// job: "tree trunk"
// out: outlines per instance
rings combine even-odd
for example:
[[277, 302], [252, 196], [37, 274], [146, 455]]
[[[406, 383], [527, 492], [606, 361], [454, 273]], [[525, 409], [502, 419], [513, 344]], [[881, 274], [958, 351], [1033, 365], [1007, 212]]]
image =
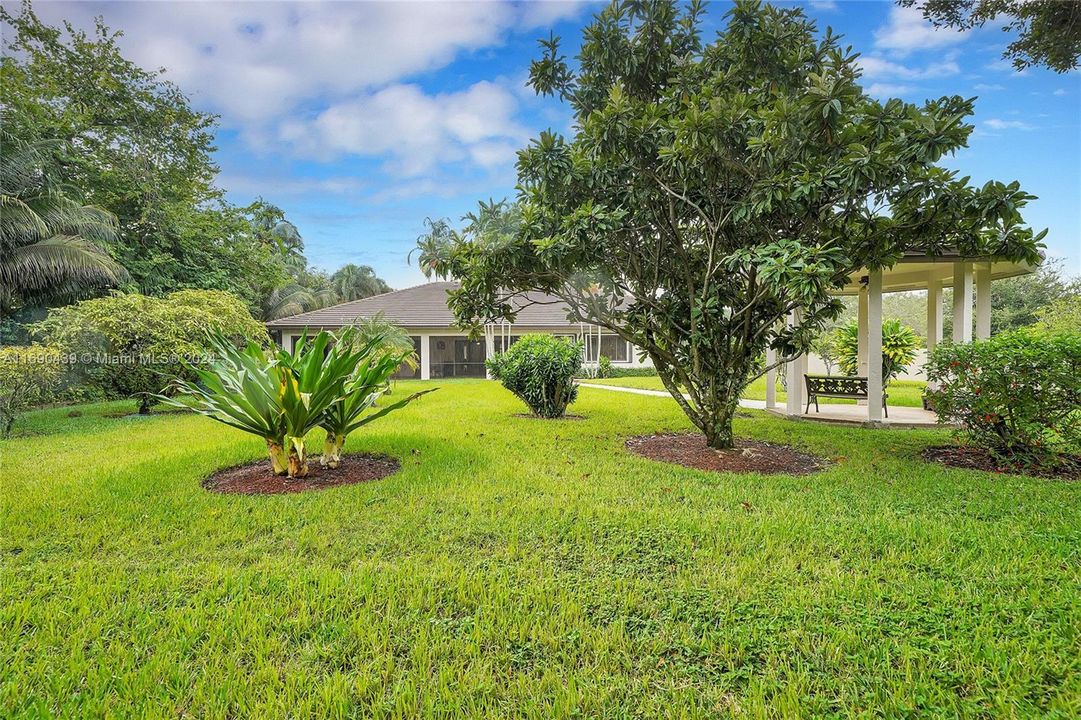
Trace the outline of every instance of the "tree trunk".
[[288, 453], [287, 460], [287, 474], [288, 478], [306, 477], [308, 473], [308, 468], [303, 438], [287, 437], [286, 441]]
[[148, 394], [142, 394], [139, 399], [139, 403], [138, 414], [143, 415], [149, 414], [151, 410], [152, 400], [151, 396]]
[[284, 439], [277, 440], [267, 439], [266, 441], [268, 454], [271, 461], [273, 470], [275, 475], [286, 475], [288, 468], [288, 455], [285, 450], [284, 446], [285, 442]]
[[739, 401], [738, 397], [731, 399], [718, 398], [702, 411], [702, 422], [700, 426], [706, 438], [708, 447], [717, 450], [734, 448], [734, 436], [732, 426], [733, 420]]
[[343, 434], [337, 434], [328, 432], [325, 441], [323, 453], [320, 462], [324, 467], [335, 468], [339, 466], [341, 459], [343, 446], [347, 436]]

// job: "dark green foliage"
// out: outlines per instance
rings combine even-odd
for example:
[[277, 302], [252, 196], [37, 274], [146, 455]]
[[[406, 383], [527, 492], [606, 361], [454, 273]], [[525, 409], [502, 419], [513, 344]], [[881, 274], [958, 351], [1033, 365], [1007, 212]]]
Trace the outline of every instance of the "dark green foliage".
[[[906, 370], [913, 361], [921, 344], [920, 339], [913, 329], [893, 319], [882, 322], [882, 370], [884, 386]], [[852, 376], [859, 374], [858, 344], [858, 322], [850, 322], [834, 330], [832, 346], [837, 355], [836, 360], [839, 364], [843, 373]]]
[[486, 363], [493, 376], [509, 390], [525, 402], [536, 416], [547, 418], [559, 418], [565, 414], [567, 406], [577, 398], [577, 390], [574, 379], [582, 368], [582, 347], [581, 343], [544, 334], [524, 335], [504, 353], [492, 357]]
[[928, 380], [938, 388], [927, 392], [928, 397], [942, 421], [960, 424], [963, 438], [1015, 463], [1055, 463], [1064, 454], [1081, 453], [1081, 333], [1044, 333], [1031, 329], [1022, 329], [972, 343], [939, 345], [933, 351], [926, 367]]
[[1081, 52], [1081, 4], [1075, 0], [899, 0], [899, 5], [919, 8], [927, 19], [937, 26], [963, 30], [982, 27], [990, 21], [994, 25], [1000, 24], [1013, 33], [1013, 38], [1003, 53], [1003, 57], [1011, 60], [1016, 69], [1022, 70], [1031, 66], [1045, 66], [1059, 73], [1065, 73], [1077, 68]]

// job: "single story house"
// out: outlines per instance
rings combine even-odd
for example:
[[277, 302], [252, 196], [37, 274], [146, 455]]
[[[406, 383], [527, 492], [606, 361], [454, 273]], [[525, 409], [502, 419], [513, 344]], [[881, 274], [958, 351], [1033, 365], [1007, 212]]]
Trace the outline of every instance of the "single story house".
[[569, 322], [567, 305], [556, 298], [539, 293], [526, 294], [513, 325], [505, 323], [486, 326], [484, 340], [469, 340], [466, 332], [458, 328], [447, 304], [448, 292], [459, 287], [457, 282], [431, 282], [271, 321], [266, 324], [272, 336], [283, 348], [292, 349], [305, 332], [340, 329], [360, 318], [369, 318], [381, 313], [386, 319], [403, 327], [412, 338], [420, 363], [415, 372], [404, 366], [398, 376], [424, 379], [457, 377], [482, 378], [486, 376], [485, 359], [511, 345], [524, 334], [542, 333], [581, 339], [585, 342], [584, 355], [587, 363], [595, 363], [600, 355], [607, 356], [615, 367], [640, 367], [650, 365], [648, 359], [641, 361], [629, 343], [615, 335], [600, 331], [596, 326]]

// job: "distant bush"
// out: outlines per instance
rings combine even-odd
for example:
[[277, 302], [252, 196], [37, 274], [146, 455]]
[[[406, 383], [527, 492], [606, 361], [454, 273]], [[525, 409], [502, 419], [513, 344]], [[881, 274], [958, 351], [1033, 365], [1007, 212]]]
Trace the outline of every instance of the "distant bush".
[[44, 320], [32, 326], [32, 331], [43, 340], [80, 359], [75, 367], [82, 382], [112, 397], [136, 397], [139, 401], [139, 412], [149, 412], [153, 394], [160, 392], [174, 377], [191, 377], [181, 360], [196, 360], [208, 352], [208, 331], [221, 332], [237, 346], [243, 346], [251, 339], [264, 346], [269, 341], [264, 325], [253, 319], [242, 300], [225, 292], [206, 290], [183, 290], [162, 298], [120, 293], [52, 309]]
[[[888, 320], [882, 323], [882, 380], [884, 386], [904, 372], [914, 360], [921, 343], [920, 339], [913, 329], [896, 320]], [[859, 342], [858, 324], [854, 321], [835, 329], [832, 345], [841, 369], [846, 375], [853, 376], [859, 374], [858, 346]]]
[[928, 390], [927, 397], [942, 422], [958, 423], [965, 439], [1014, 464], [1058, 463], [1065, 455], [1081, 452], [1081, 333], [1046, 334], [1032, 329], [1022, 329], [971, 343], [938, 345], [930, 355], [926, 368], [929, 382], [938, 389]]
[[33, 406], [55, 400], [60, 388], [65, 368], [61, 361], [61, 355], [58, 349], [39, 345], [0, 347], [0, 437], [8, 437], [19, 414]]
[[606, 356], [603, 355], [599, 356], [596, 377], [603, 379], [612, 377], [612, 371], [613, 369], [611, 360]]
[[577, 389], [573, 380], [582, 368], [582, 343], [547, 335], [537, 334], [524, 336], [505, 352], [489, 359], [486, 364], [493, 376], [509, 390], [525, 402], [535, 415], [546, 418], [557, 418], [563, 416], [568, 405], [576, 399]]
[[1036, 324], [1036, 328], [1045, 332], [1055, 333], [1062, 332], [1081, 332], [1081, 291], [1077, 290], [1078, 284], [1074, 284], [1072, 294], [1059, 297], [1037, 312], [1039, 320]]
[[[607, 377], [611, 378], [634, 377], [654, 377], [659, 375], [654, 367], [624, 367], [612, 366]], [[584, 379], [589, 379], [589, 376], [583, 372], [580, 372], [577, 377]]]

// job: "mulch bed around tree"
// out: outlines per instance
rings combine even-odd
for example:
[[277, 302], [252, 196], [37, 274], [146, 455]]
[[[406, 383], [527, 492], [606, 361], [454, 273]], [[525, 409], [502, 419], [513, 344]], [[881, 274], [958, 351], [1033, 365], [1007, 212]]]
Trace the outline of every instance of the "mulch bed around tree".
[[719, 472], [804, 475], [824, 469], [828, 464], [827, 460], [788, 447], [754, 440], [736, 439], [736, 448], [728, 450], [715, 450], [707, 446], [704, 435], [697, 434], [660, 434], [632, 437], [625, 444], [629, 451], [653, 460], [672, 463], [701, 470]]
[[925, 460], [942, 464], [954, 468], [977, 470], [1000, 474], [1026, 475], [1047, 478], [1071, 480], [1081, 480], [1081, 456], [1070, 456], [1062, 465], [1055, 467], [1038, 467], [1013, 465], [998, 458], [984, 449], [978, 447], [950, 445], [927, 447], [920, 454]]
[[516, 413], [512, 417], [520, 418], [542, 420], [586, 420], [585, 416], [570, 414], [566, 414], [558, 418], [546, 418], [529, 413]]
[[257, 462], [222, 470], [206, 478], [202, 484], [205, 489], [219, 493], [264, 494], [294, 493], [323, 489], [342, 485], [366, 482], [382, 479], [397, 472], [402, 465], [396, 458], [380, 455], [353, 454], [344, 456], [338, 468], [333, 469], [321, 467], [316, 456], [309, 459], [309, 473], [306, 477], [290, 479], [272, 474], [270, 459], [263, 459]]

